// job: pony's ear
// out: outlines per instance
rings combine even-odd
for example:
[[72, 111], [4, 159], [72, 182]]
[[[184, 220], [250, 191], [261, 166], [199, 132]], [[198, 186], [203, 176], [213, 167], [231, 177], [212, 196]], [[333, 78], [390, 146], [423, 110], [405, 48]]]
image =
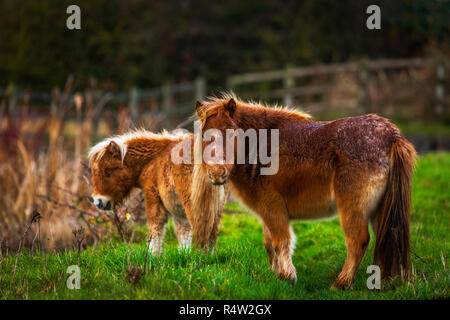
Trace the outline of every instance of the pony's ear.
[[233, 115], [236, 109], [236, 103], [234, 99], [232, 98], [230, 98], [230, 99], [226, 104], [224, 107], [227, 112], [229, 113], [230, 117], [233, 117]]
[[201, 116], [200, 115], [203, 110], [202, 107], [203, 107], [203, 103], [199, 101], [196, 101], [195, 109], [195, 113], [196, 111], [197, 115]]
[[112, 156], [116, 158], [121, 159], [121, 152], [119, 146], [113, 141], [111, 141], [107, 148], [108, 148], [108, 150], [111, 154]]
[[204, 108], [203, 108], [204, 106], [202, 102], [198, 101], [196, 101], [195, 110], [196, 113], [199, 118], [203, 118], [204, 114]]

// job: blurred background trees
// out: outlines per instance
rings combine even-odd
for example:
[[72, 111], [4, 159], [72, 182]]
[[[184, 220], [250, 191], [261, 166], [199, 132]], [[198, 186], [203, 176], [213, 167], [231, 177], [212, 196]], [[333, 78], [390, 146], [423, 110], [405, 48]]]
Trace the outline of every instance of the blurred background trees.
[[[30, 1], [0, 0], [0, 87], [5, 88], [11, 81], [23, 88], [34, 90], [48, 90], [56, 86], [62, 87], [70, 73], [75, 77], [74, 89], [85, 88], [89, 77], [95, 76], [103, 90], [127, 90], [133, 86], [146, 87], [156, 86], [167, 81], [180, 82], [204, 76], [211, 85], [224, 87], [224, 79], [232, 74], [281, 68], [289, 64], [298, 66], [316, 63], [344, 62], [352, 59], [367, 58], [405, 58], [425, 55], [434, 48], [446, 51], [449, 47], [449, 30], [450, 2], [442, 0], [353, 1], [307, 0], [212, 1], [200, 0], [157, 1], [134, 0], [127, 1], [109, 0], [74, 1], [48, 0]], [[366, 6], [375, 3], [381, 6], [382, 30], [370, 30], [366, 28]], [[66, 7], [75, 3], [81, 7], [81, 31], [67, 30], [66, 25]]]

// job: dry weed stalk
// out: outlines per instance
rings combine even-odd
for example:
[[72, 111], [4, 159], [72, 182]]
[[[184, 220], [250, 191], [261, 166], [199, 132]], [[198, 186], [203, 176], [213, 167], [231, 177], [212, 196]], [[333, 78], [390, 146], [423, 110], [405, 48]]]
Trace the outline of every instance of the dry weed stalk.
[[[0, 234], [2, 253], [20, 252], [24, 246], [36, 247], [40, 250], [59, 250], [71, 247], [73, 242], [72, 229], [82, 226], [86, 229], [85, 238], [96, 243], [110, 234], [109, 224], [114, 224], [123, 240], [129, 240], [128, 224], [124, 224], [124, 217], [129, 212], [134, 213], [142, 207], [142, 198], [134, 197], [125, 205], [118, 208], [114, 216], [109, 217], [92, 206], [89, 200], [92, 189], [90, 174], [85, 153], [91, 145], [91, 138], [100, 139], [104, 137], [104, 132], [119, 132], [113, 125], [120, 124], [120, 130], [126, 130], [130, 125], [129, 114], [125, 110], [118, 116], [110, 111], [110, 120], [102, 131], [96, 122], [105, 106], [114, 96], [110, 93], [101, 93], [96, 86], [95, 81], [90, 80], [88, 88], [82, 94], [72, 95], [74, 80], [71, 75], [62, 90], [55, 88], [52, 95], [52, 101], [47, 114], [32, 115], [28, 112], [29, 100], [24, 101], [22, 106], [17, 105], [16, 109], [20, 111], [14, 117], [8, 113], [7, 103], [0, 103], [0, 140], [6, 148], [0, 149]], [[28, 225], [31, 208], [36, 208], [45, 213], [45, 219], [36, 223], [37, 233], [27, 242], [22, 235], [23, 226]], [[25, 237], [30, 237], [29, 230]], [[151, 126], [146, 127], [151, 130]]]
[[128, 268], [126, 273], [127, 275], [127, 280], [134, 286], [132, 287], [136, 287], [136, 284], [140, 281], [142, 277], [145, 273], [142, 269], [142, 268], [138, 266], [133, 266], [135, 267]]
[[37, 210], [34, 210], [32, 214], [31, 220], [24, 232], [19, 242], [18, 250], [17, 250], [14, 267], [13, 274], [11, 281], [11, 283], [14, 279], [16, 274], [18, 261], [18, 258], [22, 250], [22, 244], [25, 240], [25, 238], [27, 235], [27, 234], [31, 228], [33, 223], [38, 222], [42, 216], [40, 214]]
[[80, 229], [74, 229], [72, 232], [74, 236], [74, 240], [75, 248], [77, 251], [77, 263], [78, 267], [80, 265], [79, 262], [80, 255], [82, 244], [84, 240], [85, 236], [85, 229], [82, 227], [78, 228]]

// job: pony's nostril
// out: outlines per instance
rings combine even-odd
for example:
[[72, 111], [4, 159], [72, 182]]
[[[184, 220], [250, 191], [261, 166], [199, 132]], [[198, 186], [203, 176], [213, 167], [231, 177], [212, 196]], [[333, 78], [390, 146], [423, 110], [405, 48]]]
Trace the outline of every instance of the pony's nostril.
[[103, 201], [100, 199], [98, 199], [96, 205], [99, 209], [102, 209], [104, 206]]
[[108, 201], [105, 206], [104, 209], [105, 210], [111, 210], [111, 201]]

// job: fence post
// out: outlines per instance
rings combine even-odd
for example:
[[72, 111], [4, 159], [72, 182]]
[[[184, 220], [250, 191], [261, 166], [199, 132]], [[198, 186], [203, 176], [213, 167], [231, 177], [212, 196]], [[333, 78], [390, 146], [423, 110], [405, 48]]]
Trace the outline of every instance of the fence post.
[[206, 94], [206, 82], [204, 78], [203, 77], [199, 77], [195, 79], [195, 99], [196, 101], [200, 101], [203, 100]]
[[31, 98], [31, 93], [28, 89], [24, 94], [23, 101], [24, 106], [27, 110], [30, 106]]
[[436, 83], [435, 92], [437, 104], [436, 105], [435, 111], [438, 116], [442, 114], [445, 109], [446, 111], [445, 105], [444, 107], [445, 101], [445, 87], [444, 83], [445, 83], [446, 70], [444, 65], [442, 62], [438, 62], [438, 63], [436, 67]]
[[6, 96], [8, 96], [8, 112], [12, 123], [15, 124], [16, 118], [16, 110], [17, 98], [15, 85], [12, 83], [10, 83], [7, 88], [6, 91]]
[[172, 104], [172, 90], [170, 82], [167, 82], [162, 88], [162, 94], [163, 98], [162, 103], [163, 110], [167, 112], [171, 108]]
[[137, 125], [138, 118], [139, 90], [135, 87], [134, 87], [130, 90], [129, 97], [129, 104], [131, 112], [131, 117], [132, 121], [135, 126]]
[[233, 90], [234, 84], [233, 77], [231, 76], [227, 78], [226, 82], [226, 86], [227, 90], [229, 90], [231, 93]]
[[52, 91], [51, 97], [50, 112], [51, 116], [56, 118], [57, 116], [58, 106], [60, 98], [60, 92], [58, 88], [56, 87], [54, 87]]
[[283, 78], [283, 82], [285, 91], [284, 98], [284, 105], [288, 106], [292, 106], [293, 104], [293, 97], [292, 88], [293, 88], [295, 84], [295, 80], [292, 73], [292, 69], [291, 66], [287, 66], [284, 73]]
[[364, 61], [360, 63], [359, 68], [360, 68], [359, 75], [359, 79], [358, 83], [359, 89], [359, 93], [358, 102], [359, 108], [364, 115], [370, 111], [370, 105], [368, 87], [369, 74], [366, 65]]

